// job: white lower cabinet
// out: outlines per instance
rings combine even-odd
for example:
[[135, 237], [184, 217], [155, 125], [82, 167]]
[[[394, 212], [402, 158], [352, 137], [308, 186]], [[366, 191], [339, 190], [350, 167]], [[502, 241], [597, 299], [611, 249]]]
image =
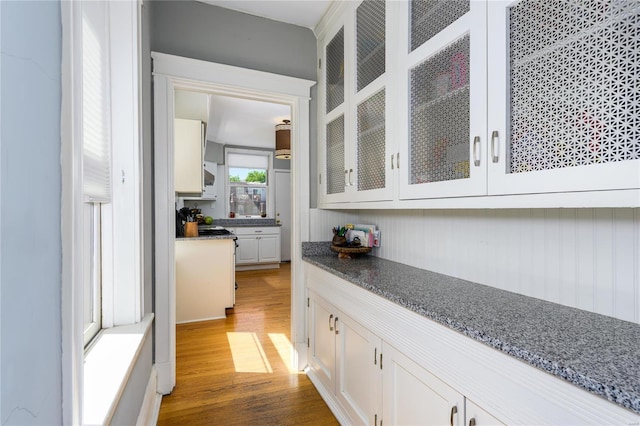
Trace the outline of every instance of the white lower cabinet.
[[385, 344], [383, 350], [384, 361], [383, 370], [383, 421], [387, 425], [464, 425], [464, 396], [453, 389], [390, 345]]
[[334, 411], [339, 410], [338, 416], [341, 422], [353, 425], [441, 425], [462, 426], [503, 424], [494, 417], [469, 401], [465, 412], [465, 397], [405, 355], [381, 339], [314, 292], [309, 290], [309, 373], [316, 385]]
[[503, 423], [473, 402], [467, 398], [465, 401], [465, 409], [466, 425], [470, 426], [499, 425], [503, 425], [506, 423]]
[[378, 337], [327, 302], [313, 293], [309, 294], [309, 360], [311, 375], [318, 381], [326, 400], [330, 398], [335, 402], [334, 409], [337, 407], [348, 420], [348, 424], [359, 425], [378, 424], [382, 415], [375, 410], [380, 407], [381, 371], [379, 367], [381, 342]]
[[451, 425], [462, 426], [516, 424], [565, 425], [638, 424], [639, 416], [626, 409], [466, 336], [415, 313], [320, 268], [305, 263], [305, 278], [308, 295], [308, 376], [341, 424], [385, 426], [396, 425]]
[[281, 259], [281, 231], [279, 227], [240, 227], [236, 228], [227, 228], [237, 236], [236, 265], [243, 269], [253, 269], [278, 267]]

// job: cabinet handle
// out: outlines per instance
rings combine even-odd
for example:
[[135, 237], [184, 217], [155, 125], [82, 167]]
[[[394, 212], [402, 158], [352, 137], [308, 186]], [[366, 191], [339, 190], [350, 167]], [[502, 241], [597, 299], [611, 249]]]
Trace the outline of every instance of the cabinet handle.
[[479, 150], [480, 146], [480, 139], [479, 135], [474, 137], [473, 146], [473, 152], [474, 164], [476, 167], [480, 166]]
[[256, 230], [253, 232], [257, 233], [261, 233], [264, 231], [260, 230]]
[[474, 417], [472, 417], [469, 421], [468, 425], [471, 426], [476, 426], [476, 421]]
[[338, 333], [339, 335], [339, 331], [337, 325], [338, 321], [338, 317], [336, 317], [334, 321], [334, 327], [336, 336]]
[[391, 157], [391, 168], [393, 171], [394, 167], [394, 154], [392, 154]]
[[332, 324], [331, 320], [333, 319], [333, 315], [331, 314], [329, 317], [329, 327], [330, 331], [333, 331], [334, 329], [332, 325]]
[[399, 151], [396, 155], [396, 168], [398, 169], [400, 168], [399, 159]]
[[349, 185], [348, 180], [348, 171], [349, 170], [345, 169], [345, 187]]
[[354, 185], [352, 181], [352, 177], [353, 169], [349, 169], [349, 185], [352, 186]]
[[499, 159], [499, 146], [495, 145], [498, 138], [499, 134], [497, 130], [492, 131], [491, 142], [492, 163], [497, 163]]
[[318, 176], [319, 180], [318, 178], [319, 182], [319, 185], [322, 185], [321, 173], [320, 172]]
[[454, 415], [457, 414], [458, 410], [457, 409], [457, 405], [456, 407], [455, 405], [451, 407], [450, 418], [450, 426], [453, 426], [454, 424]]

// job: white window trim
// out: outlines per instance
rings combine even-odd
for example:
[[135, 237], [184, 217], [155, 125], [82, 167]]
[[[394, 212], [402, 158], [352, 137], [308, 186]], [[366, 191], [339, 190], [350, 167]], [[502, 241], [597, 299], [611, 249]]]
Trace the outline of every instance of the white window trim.
[[[141, 4], [138, 0], [109, 2], [110, 13], [112, 128], [113, 151], [112, 202], [102, 208], [103, 221], [111, 224], [110, 230], [102, 235], [109, 248], [104, 252], [103, 269], [108, 273], [103, 276], [103, 328], [141, 323], [143, 310], [142, 229], [142, 175], [140, 58], [141, 36], [140, 30]], [[95, 383], [85, 386], [83, 370], [84, 357], [83, 324], [82, 246], [83, 192], [81, 172], [82, 168], [81, 83], [79, 76], [77, 52], [81, 52], [81, 22], [82, 2], [76, 1], [62, 1], [61, 8], [63, 38], [62, 51], [61, 163], [62, 167], [62, 298], [63, 424], [83, 424], [84, 390], [96, 388]], [[149, 315], [137, 330], [145, 336], [150, 332], [153, 315]], [[101, 332], [92, 347], [102, 345], [110, 339], [100, 339]], [[127, 379], [126, 373], [118, 392], [110, 397], [117, 399]], [[140, 349], [133, 352], [132, 366]], [[117, 346], [107, 350], [118, 351]]]
[[[275, 176], [273, 168], [273, 152], [268, 151], [234, 148], [225, 149], [225, 174], [224, 178], [225, 182], [225, 197], [226, 201], [225, 206], [225, 213], [228, 215], [230, 211], [230, 202], [229, 163], [228, 158], [229, 154], [239, 154], [263, 156], [268, 158], [267, 187], [267, 218], [274, 218], [275, 216], [274, 203], [275, 205], [275, 199], [274, 195], [275, 191]], [[238, 216], [236, 211], [236, 218], [260, 219], [260, 216]]]

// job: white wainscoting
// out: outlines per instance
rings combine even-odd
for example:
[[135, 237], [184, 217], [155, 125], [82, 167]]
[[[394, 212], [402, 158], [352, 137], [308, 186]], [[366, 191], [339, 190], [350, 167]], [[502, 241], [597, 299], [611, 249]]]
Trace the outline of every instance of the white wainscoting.
[[345, 211], [312, 209], [310, 217], [310, 241], [331, 240], [331, 227], [346, 223], [365, 223], [378, 225], [381, 231], [381, 248], [373, 250], [374, 255], [404, 264], [434, 271], [526, 295], [634, 322], [640, 323], [640, 209], [600, 209], [437, 210], [405, 210]]

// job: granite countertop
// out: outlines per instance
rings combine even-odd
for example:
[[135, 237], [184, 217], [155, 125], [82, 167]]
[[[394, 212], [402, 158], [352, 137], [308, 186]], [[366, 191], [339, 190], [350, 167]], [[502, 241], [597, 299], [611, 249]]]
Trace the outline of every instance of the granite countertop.
[[640, 414], [640, 325], [467, 281], [368, 255], [350, 260], [339, 259], [329, 248], [330, 242], [303, 243], [303, 260], [410, 310], [587, 390]]
[[217, 240], [232, 239], [236, 238], [236, 235], [232, 234], [227, 234], [229, 235], [206, 235], [195, 237], [176, 237], [176, 241], [195, 240]]

